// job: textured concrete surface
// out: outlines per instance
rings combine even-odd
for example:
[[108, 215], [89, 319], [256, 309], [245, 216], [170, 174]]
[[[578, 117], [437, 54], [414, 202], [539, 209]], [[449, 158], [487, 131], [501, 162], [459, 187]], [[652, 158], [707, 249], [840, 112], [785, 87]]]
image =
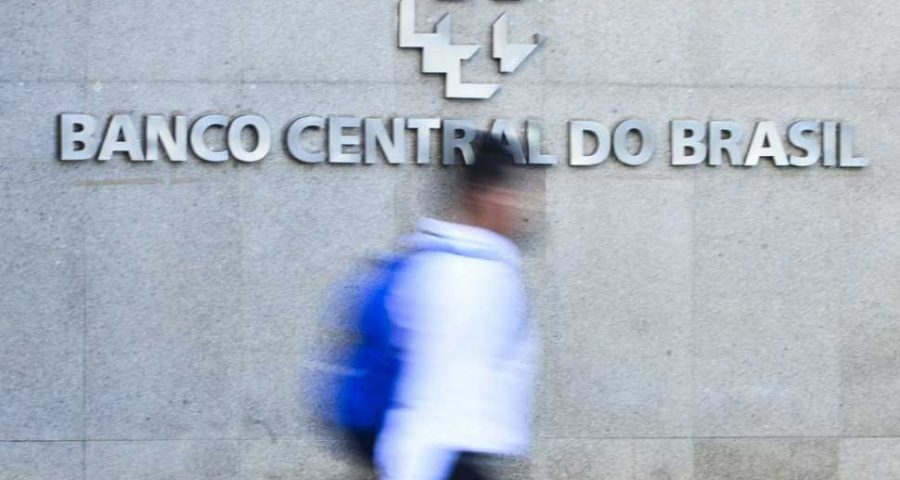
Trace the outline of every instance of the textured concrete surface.
[[547, 215], [551, 225], [551, 246], [546, 253], [552, 285], [557, 285], [549, 317], [544, 319], [544, 333], [554, 341], [547, 345], [542, 392], [544, 411], [542, 430], [546, 435], [566, 437], [690, 436], [691, 432], [690, 310], [691, 294], [691, 247], [690, 182], [675, 180], [616, 178], [599, 178], [589, 170], [576, 175], [550, 175], [547, 191]]
[[[609, 161], [595, 168], [558, 167], [530, 171], [529, 184], [545, 197], [530, 216], [532, 235], [523, 243], [536, 318], [544, 339], [533, 455], [512, 468], [516, 479], [705, 480], [900, 480], [900, 170], [900, 60], [900, 7], [893, 1], [660, 1], [444, 2], [420, 0], [419, 30], [430, 28], [444, 10], [455, 12], [454, 40], [487, 45], [490, 21], [509, 10], [513, 39], [544, 33], [551, 40], [513, 76], [497, 74], [485, 48], [465, 68], [466, 81], [501, 81], [504, 89], [490, 101], [445, 101], [441, 76], [421, 75], [419, 52], [396, 48], [396, 0], [300, 1], [49, 0], [0, 2], [0, 227], [0, 479], [347, 479], [359, 473], [310, 413], [309, 359], [326, 337], [318, 319], [324, 292], [361, 257], [384, 249], [418, 217], [444, 208], [452, 173], [434, 166], [309, 166], [290, 160], [281, 141], [287, 123], [301, 115], [466, 118], [485, 128], [493, 117], [541, 121], [547, 151], [565, 157], [568, 120], [589, 118], [611, 126], [627, 118], [645, 118], [663, 139], [668, 119], [731, 119], [748, 126], [767, 118], [782, 126], [799, 119], [845, 120], [856, 127], [859, 150], [874, 160], [864, 170], [669, 167], [667, 142], [662, 142], [650, 163], [634, 169]], [[188, 115], [258, 113], [271, 121], [275, 137], [271, 156], [257, 164], [86, 162], [65, 165], [56, 160], [58, 113]]]
[[[835, 300], [845, 294], [841, 287], [844, 273], [855, 267], [856, 259], [845, 254], [847, 226], [834, 213], [847, 197], [832, 195], [835, 190], [847, 192], [855, 179], [814, 178], [781, 178], [775, 187], [769, 179], [745, 179], [738, 184], [726, 179], [711, 179], [697, 185], [694, 224], [695, 303], [694, 308], [695, 434], [718, 436], [838, 435], [839, 431], [839, 368], [837, 326], [841, 316]], [[727, 196], [735, 199], [729, 217], [722, 217], [718, 201]], [[758, 304], [748, 311], [747, 304]]]
[[810, 440], [782, 439], [726, 439], [695, 441], [694, 448], [695, 480], [716, 480], [724, 478], [739, 480], [762, 479], [782, 480], [819, 479], [823, 480], [838, 479], [838, 442], [833, 439]]
[[3, 287], [0, 291], [0, 303], [2, 307], [0, 345], [0, 398], [0, 438], [7, 440], [62, 440], [80, 437], [83, 433], [84, 358], [83, 354], [84, 310], [84, 261], [80, 247], [85, 233], [81, 205], [84, 201], [84, 192], [74, 189], [52, 192], [46, 190], [41, 198], [25, 191], [6, 189], [0, 195], [0, 209], [3, 227], [0, 233], [0, 271]]
[[84, 449], [83, 442], [77, 441], [69, 442], [0, 442], [0, 463], [3, 467], [0, 471], [0, 479], [7, 480], [42, 479], [74, 480], [85, 478], [83, 467]]

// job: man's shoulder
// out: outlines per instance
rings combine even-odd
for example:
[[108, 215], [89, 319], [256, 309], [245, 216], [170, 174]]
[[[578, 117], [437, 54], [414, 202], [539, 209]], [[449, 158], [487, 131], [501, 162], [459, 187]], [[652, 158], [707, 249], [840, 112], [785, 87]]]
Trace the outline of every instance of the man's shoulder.
[[411, 255], [408, 261], [408, 271], [414, 274], [439, 277], [444, 276], [459, 276], [476, 278], [484, 276], [515, 276], [519, 273], [517, 268], [503, 261], [484, 255], [468, 255], [464, 253], [445, 251], [422, 251]]

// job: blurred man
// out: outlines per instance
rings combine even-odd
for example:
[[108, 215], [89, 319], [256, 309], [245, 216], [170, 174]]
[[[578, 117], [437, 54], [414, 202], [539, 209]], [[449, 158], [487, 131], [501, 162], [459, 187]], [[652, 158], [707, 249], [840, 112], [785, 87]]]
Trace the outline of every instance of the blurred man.
[[519, 230], [523, 217], [521, 192], [515, 179], [510, 155], [496, 138], [482, 135], [476, 143], [474, 164], [464, 168], [457, 205], [449, 220], [422, 219], [416, 233], [402, 241], [407, 250], [384, 298], [392, 330], [390, 337], [399, 359], [390, 402], [381, 423], [374, 450], [376, 467], [382, 480], [441, 480], [487, 479], [489, 474], [480, 466], [492, 458], [523, 455], [529, 440], [530, 391], [533, 372], [533, 336], [526, 314], [526, 301], [520, 271], [520, 252], [510, 238]]

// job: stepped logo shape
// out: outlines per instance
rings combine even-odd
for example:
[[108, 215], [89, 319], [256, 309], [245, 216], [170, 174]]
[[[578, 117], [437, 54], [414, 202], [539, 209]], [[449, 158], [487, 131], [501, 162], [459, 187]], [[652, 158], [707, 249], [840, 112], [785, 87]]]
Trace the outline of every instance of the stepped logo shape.
[[[463, 83], [462, 78], [462, 63], [472, 58], [480, 49], [481, 45], [453, 44], [451, 39], [452, 27], [452, 18], [450, 13], [443, 15], [436, 25], [434, 33], [419, 33], [415, 32], [416, 8], [416, 0], [400, 0], [399, 29], [399, 48], [421, 48], [422, 73], [441, 74], [445, 75], [445, 96], [449, 98], [470, 99], [489, 99], [500, 90], [500, 85], [484, 83]], [[538, 34], [534, 35], [534, 43], [526, 44], [509, 43], [509, 17], [505, 11], [492, 24], [492, 56], [498, 63], [499, 72], [506, 74], [515, 72], [534, 52], [537, 48], [546, 42], [546, 37]]]

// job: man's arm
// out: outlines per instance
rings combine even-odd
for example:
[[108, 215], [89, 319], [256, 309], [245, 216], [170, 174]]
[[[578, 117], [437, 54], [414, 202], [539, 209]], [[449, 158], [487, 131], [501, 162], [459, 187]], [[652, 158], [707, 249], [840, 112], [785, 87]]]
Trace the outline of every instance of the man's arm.
[[397, 320], [401, 337], [399, 341], [404, 353], [403, 369], [399, 379], [395, 405], [390, 411], [376, 449], [376, 460], [386, 480], [413, 480], [442, 479], [455, 460], [455, 454], [447, 445], [454, 429], [465, 428], [464, 405], [480, 401], [470, 395], [471, 365], [489, 368], [484, 362], [488, 331], [483, 321], [495, 316], [504, 287], [496, 285], [496, 273], [502, 266], [496, 262], [461, 257], [444, 253], [423, 255], [412, 264], [391, 298], [392, 316]]

